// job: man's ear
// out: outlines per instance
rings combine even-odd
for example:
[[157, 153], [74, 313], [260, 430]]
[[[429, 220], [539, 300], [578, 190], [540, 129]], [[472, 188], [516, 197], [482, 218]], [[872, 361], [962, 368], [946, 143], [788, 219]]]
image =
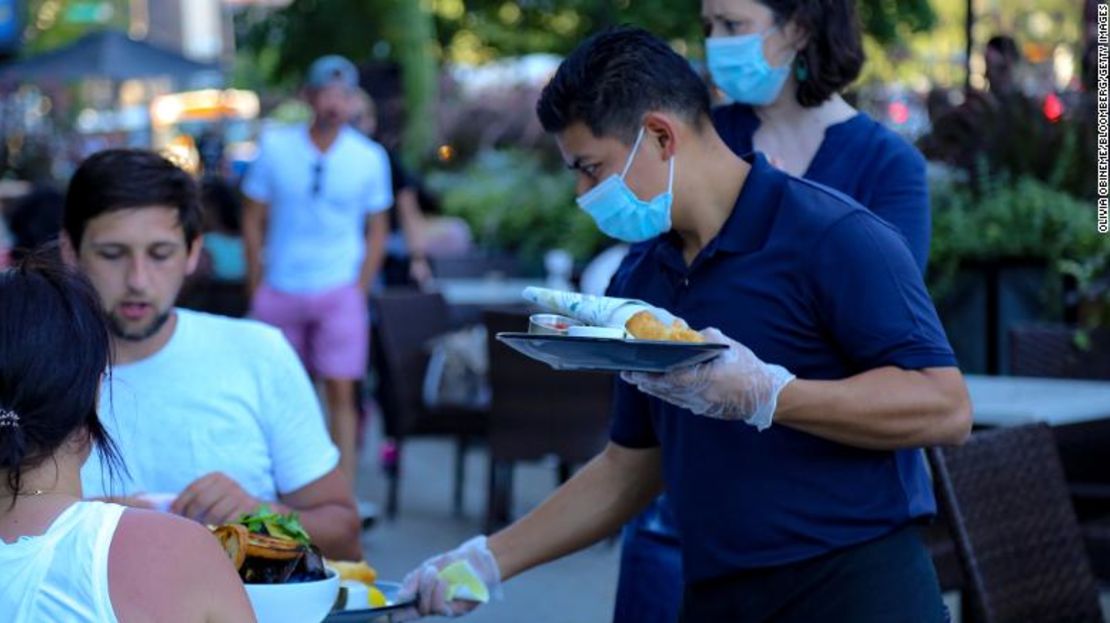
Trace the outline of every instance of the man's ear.
[[203, 247], [203, 234], [199, 234], [188, 248], [186, 271], [187, 276], [191, 275], [197, 270]]
[[77, 250], [67, 231], [62, 231], [59, 236], [59, 245], [62, 258], [64, 263], [74, 268], [78, 262], [78, 257]]
[[646, 133], [645, 142], [649, 142], [657, 146], [662, 160], [668, 160], [674, 156], [678, 141], [678, 122], [676, 118], [668, 113], [658, 112], [647, 112], [644, 117], [644, 125]]

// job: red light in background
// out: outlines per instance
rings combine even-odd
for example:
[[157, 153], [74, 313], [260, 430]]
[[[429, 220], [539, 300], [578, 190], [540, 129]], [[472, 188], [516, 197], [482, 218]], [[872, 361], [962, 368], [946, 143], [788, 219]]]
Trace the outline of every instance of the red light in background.
[[904, 101], [894, 101], [888, 104], [888, 115], [893, 122], [898, 125], [905, 124], [909, 119], [910, 113], [909, 108]]
[[1051, 122], [1056, 123], [1063, 117], [1065, 110], [1064, 105], [1060, 98], [1054, 93], [1049, 93], [1044, 102], [1042, 110], [1045, 117]]

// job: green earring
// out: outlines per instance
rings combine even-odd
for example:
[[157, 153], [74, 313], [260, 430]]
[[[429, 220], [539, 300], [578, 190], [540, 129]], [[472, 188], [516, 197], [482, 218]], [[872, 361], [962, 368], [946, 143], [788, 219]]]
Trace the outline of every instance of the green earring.
[[805, 82], [808, 78], [808, 68], [806, 62], [803, 57], [798, 57], [795, 63], [794, 71], [797, 82]]

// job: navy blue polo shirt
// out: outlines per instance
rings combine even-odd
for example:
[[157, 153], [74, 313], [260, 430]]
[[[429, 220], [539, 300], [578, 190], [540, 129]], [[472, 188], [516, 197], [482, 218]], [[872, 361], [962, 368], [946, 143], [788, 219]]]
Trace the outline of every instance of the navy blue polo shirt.
[[[862, 112], [849, 119], [827, 128], [825, 137], [803, 177], [843, 192], [894, 226], [904, 237], [921, 271], [925, 270], [929, 252], [931, 232], [931, 218], [925, 160], [915, 147], [892, 131]], [[751, 107], [743, 104], [732, 104], [716, 108], [711, 112], [715, 128], [734, 153], [742, 156], [753, 151], [753, 137], [761, 122]]]
[[[883, 365], [911, 369], [957, 365], [915, 262], [894, 228], [843, 194], [774, 169], [760, 154], [745, 158], [753, 165], [735, 206], [720, 233], [688, 267], [673, 232], [647, 243], [613, 281], [611, 294], [639, 298], [672, 311], [696, 329], [714, 327], [752, 349], [764, 361], [782, 365], [804, 380], [842, 379]], [[618, 380], [610, 435], [614, 443], [631, 448], [661, 447], [667, 493], [681, 535], [686, 582], [697, 582], [741, 570], [797, 561], [882, 536], [914, 518], [933, 514], [936, 507], [920, 450], [878, 451], [849, 447], [778, 424], [761, 433], [749, 425], [701, 417], [642, 393]]]

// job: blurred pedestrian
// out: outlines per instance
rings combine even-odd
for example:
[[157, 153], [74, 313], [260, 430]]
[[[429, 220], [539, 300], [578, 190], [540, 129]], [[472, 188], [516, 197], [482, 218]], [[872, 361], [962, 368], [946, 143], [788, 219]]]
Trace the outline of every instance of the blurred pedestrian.
[[[421, 202], [421, 183], [402, 164], [395, 151], [386, 148], [391, 172], [391, 185], [394, 201], [394, 209], [389, 212], [389, 235], [386, 246], [386, 256], [383, 268], [384, 278], [387, 286], [401, 286], [411, 284], [426, 287], [432, 276], [425, 248], [427, 222]], [[377, 108], [372, 97], [365, 91], [360, 89], [357, 94], [351, 121], [352, 126], [371, 139], [375, 138], [379, 130]]]
[[312, 375], [323, 382], [331, 433], [342, 454], [341, 467], [354, 480], [357, 464], [357, 429], [356, 382], [366, 376], [369, 335], [367, 297], [381, 267], [388, 230], [387, 211], [393, 202], [388, 156], [383, 147], [349, 126], [358, 78], [356, 67], [344, 57], [327, 56], [317, 59], [309, 68], [303, 92], [314, 114], [310, 124], [278, 128], [261, 137], [259, 154], [242, 182], [246, 198], [243, 223], [252, 316], [282, 329]]
[[8, 221], [11, 237], [11, 261], [17, 261], [26, 254], [33, 252], [56, 241], [61, 230], [64, 199], [63, 193], [49, 186], [41, 186], [35, 188], [28, 194], [15, 200], [9, 211]]
[[985, 74], [990, 92], [998, 96], [1011, 93], [1018, 88], [1017, 76], [1020, 72], [1022, 57], [1017, 44], [1013, 38], [1007, 35], [995, 35], [988, 40], [984, 50]]
[[243, 282], [246, 278], [246, 259], [241, 227], [242, 203], [236, 190], [222, 177], [211, 175], [203, 178], [201, 185], [201, 201], [204, 212], [204, 251], [208, 260], [209, 276], [215, 280], [229, 282]]

